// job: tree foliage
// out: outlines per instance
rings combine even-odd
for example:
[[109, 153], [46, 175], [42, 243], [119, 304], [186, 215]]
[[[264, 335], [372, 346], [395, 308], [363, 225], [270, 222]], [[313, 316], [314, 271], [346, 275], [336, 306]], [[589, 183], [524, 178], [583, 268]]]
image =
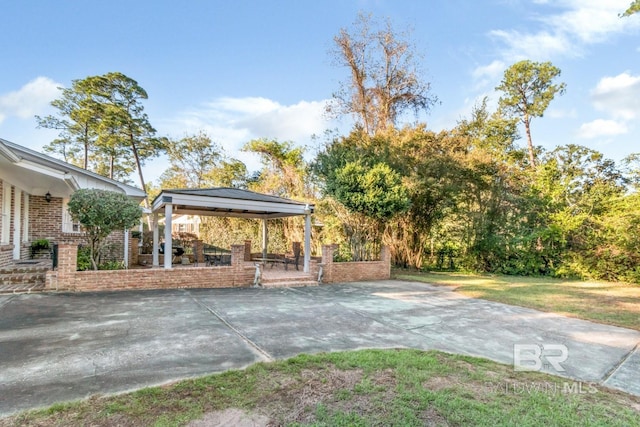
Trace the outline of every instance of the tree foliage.
[[128, 229], [138, 224], [143, 212], [138, 203], [121, 193], [94, 189], [81, 189], [73, 193], [68, 204], [68, 209], [73, 219], [81, 223], [83, 227], [84, 233], [90, 252], [91, 262], [93, 269], [98, 269], [98, 261], [105, 246], [106, 239], [113, 231]]
[[43, 118], [37, 117], [39, 127], [60, 129], [59, 137], [44, 149], [62, 155], [64, 159], [114, 179], [124, 180], [131, 173], [137, 170], [141, 187], [146, 188], [142, 167], [146, 160], [158, 156], [166, 148], [166, 141], [155, 136], [156, 130], [152, 127], [144, 110], [143, 101], [148, 98], [147, 92], [133, 79], [119, 72], [111, 72], [106, 74], [73, 81], [70, 88], [61, 88], [62, 95], [50, 104], [58, 110], [56, 114]]
[[340, 90], [333, 94], [333, 101], [328, 108], [328, 112], [334, 116], [353, 115], [366, 133], [371, 135], [395, 125], [400, 116], [408, 110], [416, 113], [429, 110], [436, 101], [436, 97], [430, 94], [430, 84], [421, 79], [415, 53], [407, 34], [395, 31], [388, 20], [381, 24], [375, 21], [368, 15], [360, 14], [351, 31], [342, 28], [338, 35], [334, 37], [335, 47], [331, 53], [335, 64], [348, 68], [351, 78], [342, 83]]
[[187, 135], [178, 140], [169, 140], [167, 144], [167, 156], [171, 166], [165, 171], [161, 177], [164, 188], [202, 188], [209, 184], [208, 176], [213, 169], [216, 168], [223, 156], [222, 148], [212, 141], [211, 138], [204, 132], [202, 131], [193, 135]]
[[531, 137], [530, 124], [533, 117], [542, 117], [549, 104], [557, 94], [562, 95], [565, 91], [566, 87], [565, 83], [554, 84], [554, 80], [560, 75], [561, 71], [549, 62], [540, 63], [524, 60], [514, 64], [507, 69], [500, 84], [496, 89], [504, 93], [499, 100], [500, 109], [507, 117], [519, 117], [525, 128], [529, 152], [529, 161], [532, 167], [536, 167], [536, 158]]
[[635, 0], [630, 4], [629, 8], [620, 16], [626, 17], [630, 16], [639, 12], [640, 12], [640, 0]]

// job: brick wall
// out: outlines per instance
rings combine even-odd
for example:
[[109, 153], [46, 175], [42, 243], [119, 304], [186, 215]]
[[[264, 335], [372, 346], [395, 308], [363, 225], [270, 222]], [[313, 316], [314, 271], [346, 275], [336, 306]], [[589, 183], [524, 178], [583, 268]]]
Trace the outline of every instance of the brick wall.
[[13, 256], [12, 255], [13, 245], [0, 245], [0, 268], [3, 267], [10, 265], [12, 261]]
[[[18, 242], [14, 242], [13, 234], [15, 226], [14, 214], [15, 204], [15, 188], [11, 185], [10, 230], [8, 244], [0, 245], [0, 267], [5, 266], [12, 263], [13, 259], [12, 251], [15, 244], [20, 245], [20, 259], [29, 259], [31, 255], [31, 242], [40, 239], [47, 239], [53, 244], [83, 244], [85, 241], [81, 233], [62, 233], [62, 220], [63, 198], [53, 196], [49, 202], [42, 196], [29, 195], [29, 219], [28, 242], [23, 242], [23, 231]], [[124, 253], [124, 231], [118, 231], [111, 234], [107, 239], [108, 247], [104, 254], [104, 260], [122, 260]], [[25, 205], [24, 198], [26, 193], [22, 191], [21, 204], [22, 220], [24, 220]], [[2, 200], [3, 185], [0, 178], [0, 205]]]
[[130, 241], [129, 256], [129, 266], [137, 265], [139, 261], [139, 239], [137, 238], [130, 238], [129, 243]]
[[322, 283], [339, 283], [369, 280], [384, 280], [390, 278], [390, 255], [388, 247], [384, 246], [381, 251], [381, 261], [349, 262], [333, 262], [333, 255], [338, 245], [324, 245], [322, 248], [322, 259], [321, 266], [323, 270], [323, 274]]
[[105, 271], [76, 271], [77, 246], [65, 244], [59, 246], [59, 265], [57, 271], [48, 271], [46, 279], [46, 289], [55, 290], [90, 291], [126, 289], [155, 289], [200, 288], [245, 287], [253, 284], [255, 268], [252, 263], [244, 261], [244, 245], [232, 245], [232, 265], [220, 267], [196, 267], [192, 266], [169, 269], [158, 268]]
[[[62, 219], [63, 199], [58, 197], [52, 197], [51, 201], [47, 202], [44, 197], [38, 196], [30, 196], [29, 217], [30, 224], [29, 229], [30, 241], [41, 239], [47, 239], [53, 244], [72, 244], [76, 245], [81, 244], [85, 245], [86, 241], [82, 233], [74, 233], [62, 232]], [[107, 246], [103, 253], [103, 260], [113, 260], [122, 261], [124, 253], [124, 231], [117, 230], [106, 238]]]

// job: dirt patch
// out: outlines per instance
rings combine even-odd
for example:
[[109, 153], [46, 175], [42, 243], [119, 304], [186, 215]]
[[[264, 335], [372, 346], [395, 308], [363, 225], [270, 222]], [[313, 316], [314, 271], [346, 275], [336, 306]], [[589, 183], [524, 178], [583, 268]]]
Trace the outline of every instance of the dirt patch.
[[362, 415], [375, 413], [382, 417], [387, 408], [386, 402], [391, 402], [395, 396], [395, 390], [397, 383], [394, 371], [390, 369], [379, 371], [367, 376], [361, 369], [341, 370], [332, 366], [323, 369], [313, 370], [302, 370], [296, 376], [277, 377], [271, 376], [268, 384], [264, 384], [265, 388], [271, 386], [272, 391], [267, 399], [260, 401], [255, 405], [259, 412], [270, 416], [274, 425], [294, 423], [312, 424], [317, 421], [316, 416], [316, 410], [321, 404], [328, 413], [340, 412], [347, 413], [354, 412]]
[[221, 427], [225, 426], [246, 427], [264, 427], [268, 426], [270, 421], [268, 417], [266, 416], [254, 413], [249, 413], [240, 409], [232, 408], [206, 413], [202, 419], [192, 421], [186, 426], [191, 427]]

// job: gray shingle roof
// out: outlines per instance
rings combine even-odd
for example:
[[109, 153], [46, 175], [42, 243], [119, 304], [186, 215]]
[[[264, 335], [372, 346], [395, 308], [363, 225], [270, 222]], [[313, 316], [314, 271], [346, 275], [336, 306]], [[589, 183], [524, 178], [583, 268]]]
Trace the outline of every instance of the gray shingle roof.
[[244, 200], [282, 203], [305, 206], [306, 203], [293, 200], [276, 196], [259, 193], [247, 190], [225, 187], [214, 187], [216, 188], [196, 189], [163, 189], [162, 192], [187, 195], [204, 196]]

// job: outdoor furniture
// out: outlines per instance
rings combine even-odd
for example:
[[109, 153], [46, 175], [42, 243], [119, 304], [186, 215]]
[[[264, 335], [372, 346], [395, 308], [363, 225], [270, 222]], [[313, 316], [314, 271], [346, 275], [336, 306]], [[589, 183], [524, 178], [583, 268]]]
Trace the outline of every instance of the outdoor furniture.
[[256, 258], [252, 258], [253, 261], [257, 261], [263, 263], [261, 264], [266, 265], [270, 264], [272, 269], [275, 265], [279, 264], [283, 264], [285, 268], [285, 270], [288, 270], [288, 265], [291, 261], [287, 258], [285, 257], [279, 258], [281, 257], [269, 257], [265, 258], [263, 257], [260, 257]]
[[[185, 253], [184, 248], [179, 246], [174, 246], [172, 249], [173, 254], [172, 263], [175, 263], [175, 259], [177, 258], [181, 260], [182, 255]], [[159, 252], [160, 254], [164, 254], [165, 244], [161, 243], [159, 248]]]
[[231, 265], [231, 254], [208, 254], [204, 253], [205, 266], [227, 266]]

